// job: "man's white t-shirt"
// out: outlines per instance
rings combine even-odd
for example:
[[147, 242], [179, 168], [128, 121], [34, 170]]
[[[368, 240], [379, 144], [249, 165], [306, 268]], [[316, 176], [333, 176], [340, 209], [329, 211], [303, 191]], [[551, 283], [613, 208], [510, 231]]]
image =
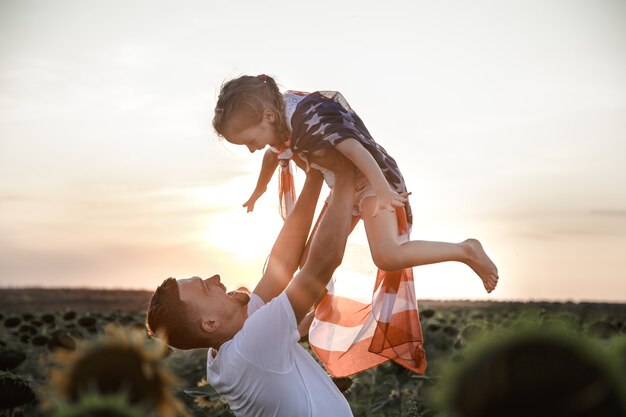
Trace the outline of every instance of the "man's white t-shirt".
[[276, 298], [266, 304], [256, 294], [252, 294], [248, 306], [248, 317], [242, 329], [230, 340], [222, 344], [215, 357], [215, 350], [209, 348], [207, 364], [207, 380], [228, 402], [235, 415], [249, 417], [262, 416], [291, 417], [334, 417], [353, 416], [346, 400], [327, 374], [308, 352], [298, 343], [299, 337], [295, 316], [287, 295], [284, 291]]

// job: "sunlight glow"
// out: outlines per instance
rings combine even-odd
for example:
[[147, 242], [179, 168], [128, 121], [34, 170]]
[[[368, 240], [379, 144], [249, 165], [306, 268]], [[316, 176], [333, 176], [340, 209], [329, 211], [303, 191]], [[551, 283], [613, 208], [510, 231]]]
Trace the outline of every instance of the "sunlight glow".
[[190, 197], [201, 206], [207, 207], [212, 212], [207, 214], [199, 231], [200, 239], [209, 248], [214, 248], [223, 251], [232, 256], [233, 261], [244, 260], [250, 260], [267, 257], [283, 223], [270, 190], [259, 200], [253, 212], [247, 213], [242, 204], [247, 198], [248, 191], [253, 189], [256, 179], [252, 176], [245, 175], [236, 177], [219, 185], [189, 190]]
[[205, 244], [232, 254], [234, 260], [248, 260], [269, 255], [272, 246], [282, 225], [282, 220], [276, 211], [269, 208], [260, 208], [251, 213], [245, 213], [245, 209], [224, 211], [207, 219], [207, 224], [203, 233]]

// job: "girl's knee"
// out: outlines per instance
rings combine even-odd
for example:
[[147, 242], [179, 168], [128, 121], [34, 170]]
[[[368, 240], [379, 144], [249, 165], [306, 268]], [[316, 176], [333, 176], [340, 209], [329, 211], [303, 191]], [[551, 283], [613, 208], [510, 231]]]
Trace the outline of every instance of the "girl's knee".
[[380, 250], [376, 251], [372, 250], [372, 257], [373, 261], [377, 268], [386, 271], [394, 271], [400, 269], [402, 269], [400, 259], [398, 255], [398, 251]]

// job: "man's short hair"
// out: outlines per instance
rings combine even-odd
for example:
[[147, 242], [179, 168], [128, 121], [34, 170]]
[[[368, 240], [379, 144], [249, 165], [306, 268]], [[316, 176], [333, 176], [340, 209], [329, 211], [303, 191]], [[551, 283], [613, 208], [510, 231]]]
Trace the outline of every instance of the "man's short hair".
[[164, 337], [170, 346], [180, 349], [189, 349], [207, 347], [207, 339], [203, 337], [199, 329], [199, 318], [194, 318], [190, 307], [185, 304], [180, 298], [179, 287], [176, 279], [171, 277], [164, 280], [152, 296], [146, 316], [146, 327], [150, 336], [160, 337]]

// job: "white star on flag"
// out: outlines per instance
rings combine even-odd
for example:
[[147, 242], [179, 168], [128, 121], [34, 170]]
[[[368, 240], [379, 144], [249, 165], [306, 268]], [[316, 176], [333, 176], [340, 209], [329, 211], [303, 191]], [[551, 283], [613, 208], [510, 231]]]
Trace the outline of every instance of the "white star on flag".
[[305, 122], [303, 123], [307, 126], [307, 130], [308, 130], [313, 126], [319, 123], [321, 119], [318, 114], [314, 114], [312, 118]]

